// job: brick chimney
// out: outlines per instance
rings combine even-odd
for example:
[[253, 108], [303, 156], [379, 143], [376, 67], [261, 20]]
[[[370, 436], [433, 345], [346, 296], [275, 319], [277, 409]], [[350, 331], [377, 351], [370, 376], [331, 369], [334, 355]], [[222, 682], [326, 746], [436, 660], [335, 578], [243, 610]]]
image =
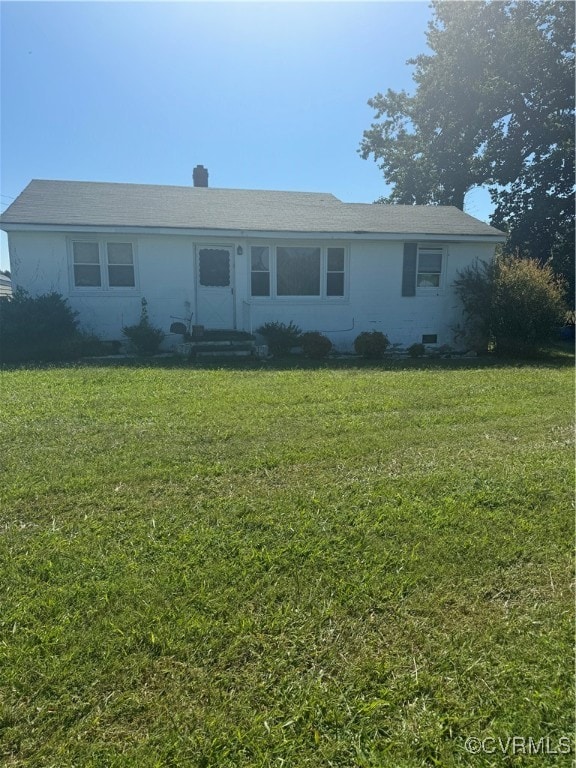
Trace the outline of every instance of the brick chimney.
[[193, 181], [194, 187], [208, 187], [208, 170], [202, 165], [197, 165], [193, 170]]

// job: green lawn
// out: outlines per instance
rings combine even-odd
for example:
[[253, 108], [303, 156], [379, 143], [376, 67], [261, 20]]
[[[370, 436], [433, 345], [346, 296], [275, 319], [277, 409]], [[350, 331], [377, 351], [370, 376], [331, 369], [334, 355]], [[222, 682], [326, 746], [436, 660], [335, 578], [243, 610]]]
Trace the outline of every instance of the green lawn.
[[[554, 748], [573, 726], [572, 596], [573, 487], [573, 369], [559, 363], [483, 366], [471, 360], [469, 367], [416, 364], [378, 367], [326, 366], [262, 370], [137, 366], [5, 370], [2, 374], [2, 493], [0, 517], [0, 762], [8, 766], [101, 767], [370, 767], [572, 765], [573, 756]], [[547, 756], [501, 750], [497, 738], [549, 738]], [[464, 747], [467, 737], [485, 738], [492, 751], [471, 756]]]

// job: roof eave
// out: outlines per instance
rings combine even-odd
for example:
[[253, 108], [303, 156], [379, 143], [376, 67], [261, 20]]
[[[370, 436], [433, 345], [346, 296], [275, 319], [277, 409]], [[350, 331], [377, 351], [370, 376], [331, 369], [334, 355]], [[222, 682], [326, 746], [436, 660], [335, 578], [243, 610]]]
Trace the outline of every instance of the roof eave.
[[438, 233], [407, 231], [388, 232], [360, 230], [263, 230], [220, 228], [173, 227], [159, 226], [97, 225], [91, 225], [15, 222], [0, 222], [0, 229], [9, 232], [19, 231], [26, 232], [59, 232], [135, 234], [160, 234], [183, 235], [203, 237], [252, 238], [256, 239], [289, 238], [367, 240], [419, 240], [451, 242], [466, 241], [499, 243], [505, 241], [507, 237], [504, 233], [485, 234], [463, 233]]

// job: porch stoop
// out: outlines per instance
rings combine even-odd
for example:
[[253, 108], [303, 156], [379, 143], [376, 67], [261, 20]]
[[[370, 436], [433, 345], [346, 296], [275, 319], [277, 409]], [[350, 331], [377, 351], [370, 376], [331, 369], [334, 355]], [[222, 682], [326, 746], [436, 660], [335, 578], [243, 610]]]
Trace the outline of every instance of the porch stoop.
[[176, 347], [177, 354], [192, 359], [207, 359], [211, 358], [224, 359], [247, 357], [261, 357], [264, 350], [256, 345], [255, 337], [245, 332], [230, 330], [207, 330], [199, 337], [184, 342]]

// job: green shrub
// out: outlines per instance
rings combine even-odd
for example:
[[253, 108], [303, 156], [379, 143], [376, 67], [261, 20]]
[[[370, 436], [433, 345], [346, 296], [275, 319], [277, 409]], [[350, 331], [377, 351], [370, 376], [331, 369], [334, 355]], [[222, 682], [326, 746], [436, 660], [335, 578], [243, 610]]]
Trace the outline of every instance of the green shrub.
[[120, 353], [122, 342], [118, 340], [103, 340], [94, 334], [86, 332], [80, 332], [79, 343], [82, 357], [98, 357], [103, 356], [116, 355]]
[[461, 271], [454, 284], [463, 305], [465, 320], [459, 335], [473, 348], [481, 352], [491, 347], [499, 354], [512, 354], [533, 353], [556, 334], [566, 310], [564, 284], [553, 272], [550, 265], [542, 265], [534, 260], [520, 258], [516, 256], [500, 256], [491, 263], [479, 262]]
[[354, 347], [357, 354], [369, 359], [381, 359], [390, 343], [388, 337], [380, 331], [375, 330], [368, 332], [366, 331], [359, 334], [354, 341]]
[[300, 341], [304, 354], [308, 357], [315, 359], [325, 358], [329, 354], [332, 349], [332, 343], [329, 338], [317, 331], [312, 331], [302, 334]]
[[406, 351], [410, 357], [415, 358], [423, 357], [426, 353], [426, 349], [423, 343], [414, 343], [408, 347]]
[[452, 346], [447, 344], [444, 344], [437, 347], [432, 348], [429, 352], [430, 357], [438, 359], [439, 358], [449, 358], [453, 356], [455, 350]]
[[143, 356], [151, 356], [157, 353], [165, 337], [164, 332], [150, 324], [147, 308], [147, 301], [143, 297], [140, 320], [138, 324], [123, 327], [122, 332], [124, 336], [128, 339], [138, 355]]
[[261, 334], [266, 340], [271, 353], [278, 355], [288, 354], [292, 348], [299, 345], [302, 334], [301, 329], [291, 321], [288, 325], [281, 322], [268, 322], [264, 324], [257, 329], [257, 333]]
[[12, 297], [1, 297], [0, 302], [0, 362], [14, 362], [37, 361], [44, 362], [76, 359], [81, 353], [81, 339], [76, 318], [77, 314], [60, 294], [53, 292], [33, 297], [21, 288], [17, 288]]

